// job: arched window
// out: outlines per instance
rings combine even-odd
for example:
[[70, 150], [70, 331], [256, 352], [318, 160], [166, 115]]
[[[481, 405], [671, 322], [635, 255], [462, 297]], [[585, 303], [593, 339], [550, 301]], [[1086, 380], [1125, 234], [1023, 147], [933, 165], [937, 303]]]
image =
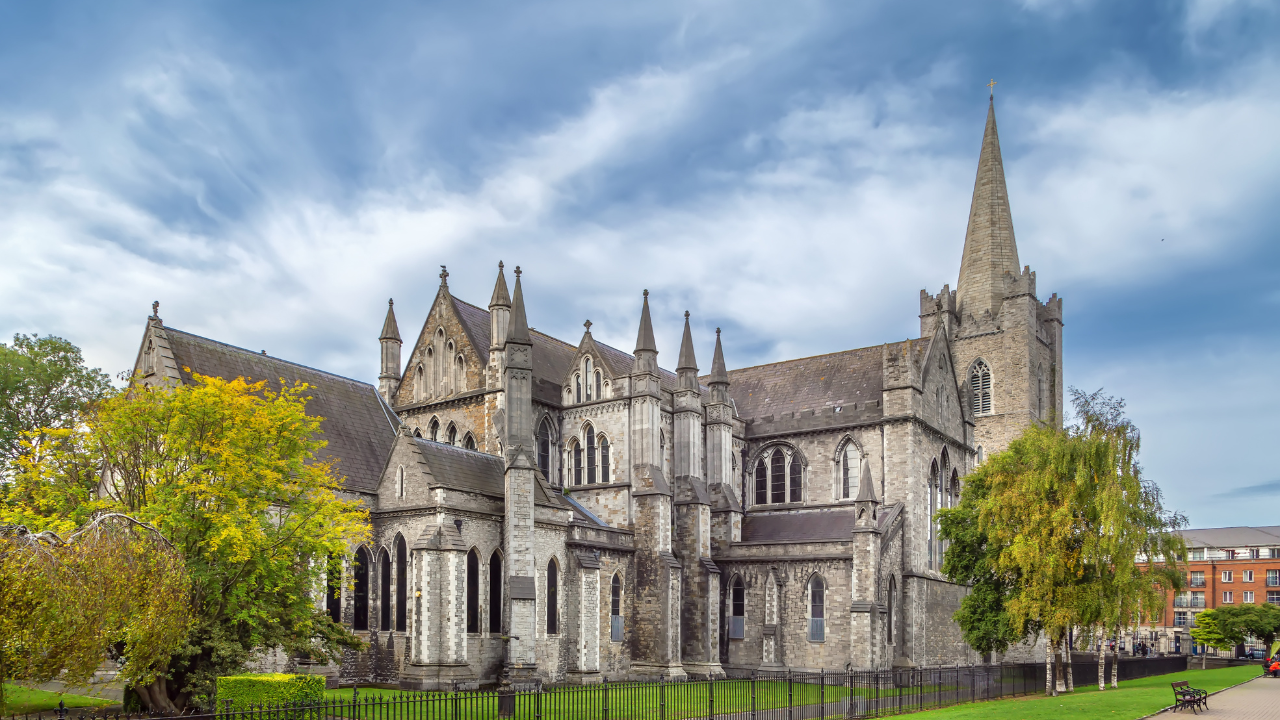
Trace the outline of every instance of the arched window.
[[594, 375], [595, 387], [595, 394], [597, 399], [603, 399], [602, 374], [599, 370], [596, 370]]
[[474, 451], [478, 448], [474, 437], [469, 431], [464, 437], [463, 442], [463, 447], [468, 450]]
[[766, 504], [768, 501], [767, 470], [764, 458], [762, 456], [757, 462], [755, 469], [755, 489], [754, 487], [755, 504]]
[[570, 452], [572, 458], [573, 480], [573, 485], [581, 485], [583, 480], [582, 448], [576, 438], [572, 443]]
[[354, 584], [353, 595], [354, 599], [353, 616], [353, 630], [368, 630], [369, 612], [369, 566], [370, 562], [369, 553], [364, 547], [360, 547], [355, 554], [353, 564]]
[[437, 419], [433, 419], [429, 426], [429, 439], [434, 442], [439, 442], [439, 434], [440, 424]]
[[465, 361], [462, 355], [457, 355], [455, 362], [455, 386], [457, 393], [466, 389], [466, 384]]
[[553, 557], [548, 563], [546, 581], [546, 628], [549, 635], [559, 634], [558, 622], [558, 567], [556, 561]]
[[972, 366], [970, 373], [969, 383], [972, 394], [972, 409], [974, 415], [983, 415], [992, 413], [992, 380], [990, 370], [984, 360], [978, 359]]
[[442, 393], [446, 394], [455, 392], [454, 377], [450, 360], [455, 354], [455, 347], [453, 342], [449, 341], [446, 347], [446, 355], [441, 358], [442, 382]]
[[582, 389], [581, 376], [575, 373], [574, 380], [575, 403], [581, 403], [583, 399], [582, 394]]
[[395, 631], [404, 633], [407, 623], [407, 592], [408, 588], [407, 571], [407, 546], [403, 536], [397, 535], [395, 544], [396, 560], [395, 623]]
[[984, 452], [983, 448], [980, 444], [976, 449], [976, 464], [981, 465], [984, 460]]
[[489, 560], [489, 633], [494, 634], [500, 634], [502, 629], [502, 611], [503, 605], [502, 584], [503, 578], [502, 559], [500, 553], [496, 549]]
[[959, 505], [961, 495], [957, 469], [952, 469], [949, 485], [951, 496], [948, 503], [948, 507], [955, 507]]
[[326, 575], [326, 609], [331, 620], [335, 623], [341, 623], [341, 593], [342, 571], [341, 564], [337, 562], [334, 556], [330, 555], [328, 559], [328, 565]]
[[428, 347], [426, 351], [426, 371], [423, 384], [423, 398], [433, 397], [437, 394], [436, 389], [437, 384], [436, 379], [438, 371], [435, 360], [438, 355], [434, 347]]
[[378, 630], [390, 630], [392, 623], [392, 562], [389, 554], [384, 547], [379, 554], [379, 590], [378, 594], [380, 607]]
[[600, 483], [610, 483], [610, 446], [607, 438], [601, 435], [599, 444], [600, 450]]
[[893, 644], [894, 640], [896, 588], [895, 578], [891, 576], [889, 580], [887, 599], [886, 630], [886, 644]]
[[[425, 394], [424, 368], [420, 363], [415, 370], [413, 389], [413, 399], [416, 401], [424, 399]], [[430, 350], [428, 350], [428, 358], [430, 355]]]
[[611, 641], [620, 643], [623, 639], [623, 620], [621, 611], [622, 607], [622, 582], [619, 574], [615, 574], [612, 579], [611, 584], [610, 616], [611, 618]]
[[743, 639], [745, 635], [745, 587], [741, 576], [735, 575], [730, 585], [730, 602], [729, 639]]
[[793, 503], [799, 503], [802, 499], [802, 479], [803, 475], [801, 461], [798, 454], [793, 454], [791, 460], [789, 468], [789, 478], [790, 496], [789, 501]]
[[457, 431], [456, 427], [451, 423], [448, 428], [447, 433], [447, 440], [448, 444], [452, 445], [456, 445], [457, 435]]
[[595, 484], [597, 479], [596, 472], [596, 440], [592, 426], [588, 424], [584, 429], [584, 433], [586, 446], [586, 456], [587, 484]]
[[143, 360], [144, 364], [144, 373], [149, 374], [154, 373], [155, 369], [154, 354], [154, 348], [153, 341], [148, 338], [146, 349], [144, 352]]
[[822, 579], [815, 575], [809, 583], [809, 642], [822, 642], [825, 638], [825, 585]]
[[786, 502], [786, 475], [785, 471], [786, 459], [782, 449], [777, 449], [772, 454], [770, 464], [770, 484], [771, 488], [770, 499], [772, 503], [781, 503]]
[[586, 393], [586, 400], [590, 402], [593, 398], [591, 381], [592, 373], [592, 363], [589, 357], [585, 359], [584, 366], [585, 369], [584, 374], [587, 378]]
[[936, 525], [935, 520], [936, 516], [939, 472], [938, 462], [934, 460], [931, 465], [929, 476], [927, 480], [929, 485], [928, 506], [928, 538], [929, 544], [928, 565], [931, 569], [936, 569], [938, 561], [936, 554]]
[[479, 582], [479, 558], [476, 549], [472, 548], [468, 553], [466, 559], [466, 627], [468, 633], [480, 633]]
[[841, 461], [841, 474], [842, 478], [841, 497], [845, 499], [857, 497], [861, 457], [857, 446], [850, 442], [845, 446]]
[[547, 479], [550, 480], [551, 432], [550, 423], [547, 418], [544, 418], [539, 425], [537, 436], [537, 460], [539, 468]]
[[396, 476], [396, 494], [397, 498], [405, 498], [405, 475], [403, 466], [398, 466]]

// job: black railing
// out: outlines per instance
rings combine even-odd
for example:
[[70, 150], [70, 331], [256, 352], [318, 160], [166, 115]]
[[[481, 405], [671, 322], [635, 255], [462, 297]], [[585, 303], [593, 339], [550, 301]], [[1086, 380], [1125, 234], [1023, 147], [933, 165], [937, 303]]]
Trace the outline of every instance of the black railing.
[[[1041, 693], [1045, 686], [1045, 666], [1041, 663], [839, 672], [730, 672], [728, 678], [708, 681], [608, 682], [592, 685], [557, 687], [530, 686], [529, 691], [495, 690], [452, 692], [410, 692], [359, 690], [320, 702], [236, 707], [226, 704], [186, 713], [183, 720], [506, 720], [681, 720], [701, 718], [720, 720], [803, 720], [828, 717], [871, 718], [994, 699]], [[1186, 669], [1186, 657], [1121, 660], [1120, 679], [1129, 679]], [[84, 712], [77, 717], [107, 720], [150, 720], [167, 716], [157, 714]], [[1077, 685], [1096, 683], [1096, 664], [1075, 663], [1073, 676]], [[64, 707], [58, 711], [12, 717], [30, 720], [67, 720], [68, 712]]]

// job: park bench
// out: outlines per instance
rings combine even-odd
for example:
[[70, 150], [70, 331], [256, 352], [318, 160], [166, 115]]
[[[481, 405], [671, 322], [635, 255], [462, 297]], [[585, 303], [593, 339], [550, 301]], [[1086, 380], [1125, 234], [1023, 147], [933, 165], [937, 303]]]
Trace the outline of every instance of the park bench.
[[1188, 681], [1170, 683], [1175, 694], [1175, 711], [1184, 708], [1191, 708], [1194, 714], [1198, 713], [1198, 709], [1207, 709], [1207, 698], [1208, 694], [1206, 691], [1190, 687]]

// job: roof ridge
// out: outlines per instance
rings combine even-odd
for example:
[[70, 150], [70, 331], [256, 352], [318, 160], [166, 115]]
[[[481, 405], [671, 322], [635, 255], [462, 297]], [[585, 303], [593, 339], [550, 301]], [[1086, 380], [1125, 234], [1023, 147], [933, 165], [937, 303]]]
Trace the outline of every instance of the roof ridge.
[[319, 373], [338, 379], [358, 384], [376, 390], [372, 384], [317, 368], [263, 353], [254, 351], [193, 333], [177, 329], [170, 326], [165, 326], [165, 330], [188, 336], [200, 340], [241, 352], [257, 358], [266, 358], [289, 365]]
[[477, 450], [472, 450], [442, 442], [431, 440], [427, 438], [413, 436], [413, 441], [424, 444], [430, 443], [429, 447], [438, 448], [443, 448], [460, 453], [473, 455], [497, 462], [502, 462], [502, 457]]
[[849, 349], [784, 360], [775, 361], [773, 362], [733, 369], [727, 372], [731, 375], [736, 372], [807, 360], [834, 356], [849, 353], [886, 347], [886, 346], [898, 344], [905, 341], [895, 341], [897, 342], [883, 343], [875, 345]]
[[[577, 346], [571, 344], [565, 341], [541, 331], [531, 328], [529, 333], [538, 335], [560, 344], [569, 349], [576, 350]], [[489, 310], [476, 305], [456, 297], [452, 296], [454, 301], [468, 306], [475, 310], [489, 314]]]

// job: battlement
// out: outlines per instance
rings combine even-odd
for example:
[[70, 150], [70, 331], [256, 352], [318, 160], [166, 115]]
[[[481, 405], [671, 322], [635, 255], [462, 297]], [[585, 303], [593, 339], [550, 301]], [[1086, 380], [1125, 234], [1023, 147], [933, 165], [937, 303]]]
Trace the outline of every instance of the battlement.
[[1062, 300], [1054, 293], [1048, 300], [1043, 303], [1038, 303], [1037, 308], [1037, 320], [1042, 324], [1049, 322], [1053, 322], [1062, 323]]
[[1029, 294], [1034, 297], [1036, 293], [1036, 274], [1025, 265], [1020, 275], [1008, 272], [1004, 273], [1004, 297], [1008, 297]]
[[937, 324], [936, 316], [942, 313], [945, 319], [949, 314], [951, 322], [948, 322], [948, 327], [953, 326], [957, 313], [956, 291], [950, 289], [949, 284], [944, 286], [937, 295], [929, 294], [924, 288], [920, 292], [920, 305], [921, 337], [931, 336]]

